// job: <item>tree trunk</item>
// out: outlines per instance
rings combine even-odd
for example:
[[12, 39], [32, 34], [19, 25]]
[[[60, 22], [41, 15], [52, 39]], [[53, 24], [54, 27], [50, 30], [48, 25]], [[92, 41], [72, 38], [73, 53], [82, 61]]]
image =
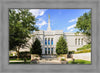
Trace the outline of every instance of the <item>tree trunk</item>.
[[19, 60], [19, 47], [17, 47], [17, 60]]

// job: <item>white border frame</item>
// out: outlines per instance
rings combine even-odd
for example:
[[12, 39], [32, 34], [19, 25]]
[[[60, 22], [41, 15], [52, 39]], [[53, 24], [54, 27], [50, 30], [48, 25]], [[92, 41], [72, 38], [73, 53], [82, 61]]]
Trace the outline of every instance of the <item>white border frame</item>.
[[[99, 26], [100, 20], [99, 21], [100, 15], [100, 7], [99, 9], [100, 5], [100, 1], [98, 0], [20, 0], [22, 1], [18, 0], [0, 0], [0, 23], [1, 21], [0, 26], [0, 72], [21, 72], [19, 73], [23, 72], [26, 73], [32, 72], [33, 73], [33, 72], [44, 73], [44, 72], [49, 73], [53, 72], [55, 73], [59, 72], [64, 73], [64, 72], [68, 73], [70, 72], [74, 72], [89, 73], [87, 72], [99, 73], [100, 71], [100, 64], [99, 62], [100, 60], [99, 55], [100, 57], [99, 51], [100, 51], [99, 47], [100, 47], [99, 45], [100, 41], [99, 36], [100, 38], [100, 29], [99, 31], [100, 24]], [[76, 65], [70, 64], [72, 65], [67, 64], [69, 65], [32, 65], [20, 64], [14, 65], [8, 64], [8, 50], [9, 44], [8, 46], [9, 42], [8, 43], [9, 39], [9, 32], [8, 28], [9, 26], [8, 21], [9, 23], [8, 18], [8, 9], [10, 8], [60, 8], [58, 9], [63, 8], [92, 8], [92, 64], [90, 65], [84, 65], [78, 64], [80, 65]]]

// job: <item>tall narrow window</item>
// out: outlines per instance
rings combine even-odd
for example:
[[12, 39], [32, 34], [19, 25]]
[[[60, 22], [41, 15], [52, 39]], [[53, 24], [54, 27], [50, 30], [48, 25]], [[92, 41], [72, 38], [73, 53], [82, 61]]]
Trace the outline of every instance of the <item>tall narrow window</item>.
[[50, 54], [50, 48], [48, 48], [48, 54]]
[[80, 39], [78, 39], [78, 45], [80, 45]]
[[47, 45], [47, 38], [45, 38], [45, 45]]
[[50, 37], [48, 40], [48, 45], [50, 45]]
[[51, 45], [53, 45], [53, 37], [51, 40]]
[[53, 54], [53, 48], [51, 48], [51, 54]]
[[81, 40], [81, 45], [83, 45], [83, 37]]
[[77, 39], [75, 39], [75, 45], [77, 45]]
[[45, 54], [47, 54], [47, 48], [45, 48]]

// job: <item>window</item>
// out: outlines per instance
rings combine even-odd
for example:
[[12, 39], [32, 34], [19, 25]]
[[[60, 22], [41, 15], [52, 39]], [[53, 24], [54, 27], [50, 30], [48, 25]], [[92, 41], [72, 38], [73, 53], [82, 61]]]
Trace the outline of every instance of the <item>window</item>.
[[51, 40], [51, 45], [53, 45], [53, 37]]
[[75, 39], [75, 45], [77, 45], [77, 39]]
[[78, 39], [78, 45], [80, 45], [80, 39]]
[[48, 45], [50, 45], [50, 37], [48, 40]]
[[47, 48], [45, 48], [45, 54], [47, 54]]
[[83, 45], [83, 37], [81, 40], [81, 45]]
[[48, 54], [50, 54], [50, 48], [48, 48]]
[[47, 45], [47, 38], [45, 38], [45, 45]]
[[51, 48], [51, 54], [53, 54], [53, 48]]

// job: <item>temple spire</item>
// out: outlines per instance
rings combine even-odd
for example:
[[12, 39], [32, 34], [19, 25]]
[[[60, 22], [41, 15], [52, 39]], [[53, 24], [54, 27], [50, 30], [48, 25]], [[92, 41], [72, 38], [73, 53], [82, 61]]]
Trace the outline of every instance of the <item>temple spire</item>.
[[50, 15], [48, 15], [48, 26], [47, 31], [51, 31], [50, 22]]

